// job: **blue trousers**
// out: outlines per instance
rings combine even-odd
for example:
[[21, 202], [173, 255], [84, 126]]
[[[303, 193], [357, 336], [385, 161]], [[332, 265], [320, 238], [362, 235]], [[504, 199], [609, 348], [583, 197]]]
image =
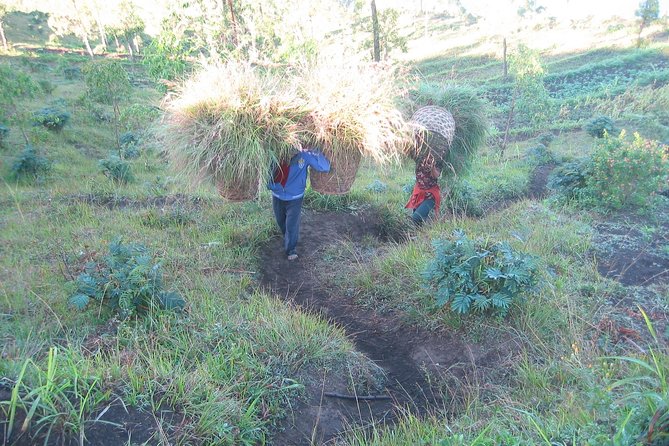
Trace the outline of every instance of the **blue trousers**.
[[413, 222], [417, 225], [420, 225], [428, 219], [429, 214], [431, 210], [435, 207], [436, 203], [434, 199], [426, 199], [413, 211], [412, 218]]
[[284, 247], [287, 255], [296, 254], [296, 248], [299, 238], [299, 229], [301, 217], [301, 210], [303, 198], [287, 201], [281, 200], [273, 196], [273, 210], [278, 225], [284, 238]]

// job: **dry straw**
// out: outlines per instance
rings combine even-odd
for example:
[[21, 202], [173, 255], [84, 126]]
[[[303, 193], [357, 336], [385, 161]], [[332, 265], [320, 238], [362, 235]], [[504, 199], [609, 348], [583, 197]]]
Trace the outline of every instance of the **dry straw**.
[[265, 72], [246, 64], [228, 63], [221, 66], [206, 67], [185, 83], [177, 93], [166, 99], [164, 107], [166, 111], [160, 132], [164, 146], [175, 168], [195, 184], [207, 178], [213, 179], [222, 192], [231, 186], [241, 189], [256, 189], [258, 182], [266, 181], [277, 162], [290, 157], [298, 141], [322, 148], [335, 167], [353, 160], [356, 169], [361, 155], [368, 156], [381, 163], [397, 160], [402, 146], [410, 136], [410, 130], [394, 103], [401, 91], [390, 70], [372, 66], [364, 67], [333, 68], [324, 66], [300, 70], [290, 75]]
[[166, 111], [160, 132], [164, 146], [175, 168], [196, 185], [206, 178], [212, 178], [218, 183], [235, 184], [247, 188], [248, 184], [267, 179], [270, 165], [280, 159], [286, 157], [298, 140], [300, 130], [298, 123], [306, 114], [303, 101], [294, 92], [286, 91], [277, 79], [263, 75], [249, 65], [230, 63], [223, 66], [207, 67], [185, 83], [177, 93], [166, 99], [164, 107]]

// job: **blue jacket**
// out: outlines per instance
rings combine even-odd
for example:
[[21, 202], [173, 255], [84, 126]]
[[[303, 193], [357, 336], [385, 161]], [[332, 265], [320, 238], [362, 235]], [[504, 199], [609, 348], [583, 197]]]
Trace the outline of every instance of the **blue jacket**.
[[306, 187], [306, 183], [308, 172], [307, 166], [321, 172], [329, 172], [330, 168], [329, 160], [319, 151], [306, 151], [300, 152], [291, 158], [288, 169], [288, 174], [285, 182], [285, 186], [275, 179], [278, 172], [275, 172], [267, 187], [271, 191], [273, 196], [284, 201], [289, 201], [301, 198], [304, 194]]

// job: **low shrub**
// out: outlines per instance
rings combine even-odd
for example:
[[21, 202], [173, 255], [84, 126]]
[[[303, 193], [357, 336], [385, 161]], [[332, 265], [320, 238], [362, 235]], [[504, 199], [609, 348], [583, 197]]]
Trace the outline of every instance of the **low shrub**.
[[616, 133], [616, 128], [614, 123], [612, 119], [608, 117], [601, 115], [590, 119], [582, 128], [590, 135], [596, 138], [603, 138], [606, 133], [611, 134]]
[[123, 146], [135, 145], [139, 142], [139, 138], [132, 132], [126, 132], [119, 136], [119, 143]]
[[47, 80], [38, 80], [38, 83], [41, 89], [44, 93], [48, 95], [52, 94], [56, 87], [54, 84]]
[[617, 137], [608, 136], [599, 141], [597, 147], [593, 153], [591, 175], [587, 178], [588, 190], [596, 205], [607, 208], [618, 209], [626, 207], [645, 207], [651, 203], [650, 196], [666, 186], [669, 179], [669, 153], [666, 147], [655, 141], [644, 139], [636, 132], [632, 141], [626, 140], [624, 131]]
[[12, 174], [18, 179], [26, 178], [33, 179], [39, 178], [49, 173], [51, 169], [51, 163], [47, 158], [40, 155], [33, 146], [27, 144], [12, 165]]
[[84, 270], [75, 280], [76, 290], [69, 299], [70, 304], [82, 311], [93, 299], [119, 313], [122, 318], [126, 318], [144, 313], [149, 310], [158, 308], [172, 310], [179, 310], [184, 308], [185, 302], [179, 293], [172, 291], [168, 292], [164, 290], [162, 266], [160, 261], [156, 261], [146, 248], [140, 244], [125, 244], [118, 238], [110, 244], [108, 253], [99, 261], [91, 261], [85, 265]]
[[77, 66], [67, 66], [62, 69], [63, 75], [66, 79], [71, 80], [76, 80], [82, 78], [82, 73], [81, 69]]
[[553, 141], [555, 139], [555, 135], [549, 132], [547, 132], [539, 135], [536, 139], [537, 143], [540, 144], [544, 145], [545, 147], [549, 147], [549, 146]]
[[133, 132], [143, 132], [155, 121], [160, 117], [160, 109], [154, 106], [139, 104], [133, 104], [123, 108], [121, 112], [120, 117], [120, 121], [124, 128]]
[[181, 206], [177, 205], [169, 210], [164, 210], [152, 209], [143, 214], [141, 222], [146, 226], [156, 228], [179, 227], [183, 227], [191, 224], [196, 221], [193, 212]]
[[49, 130], [56, 131], [61, 131], [70, 119], [70, 115], [68, 112], [61, 109], [50, 107], [45, 107], [38, 111], [33, 113], [33, 124], [37, 126], [41, 125]]
[[540, 143], [530, 147], [526, 151], [525, 156], [529, 163], [536, 166], [539, 166], [556, 163], [556, 159], [554, 153], [545, 145]]
[[592, 161], [590, 157], [585, 157], [569, 162], [565, 163], [557, 167], [552, 171], [547, 183], [547, 188], [561, 198], [570, 200], [584, 197], [586, 193], [587, 180], [591, 173], [592, 167]]
[[477, 189], [467, 180], [459, 180], [451, 185], [450, 192], [446, 198], [445, 205], [449, 207], [453, 213], [476, 217], [482, 216], [484, 212], [481, 195]]
[[134, 177], [132, 173], [131, 164], [115, 155], [110, 155], [110, 157], [99, 161], [99, 166], [104, 175], [106, 176], [116, 183], [125, 184], [134, 180]]
[[139, 138], [132, 132], [124, 132], [119, 138], [120, 147], [121, 155], [123, 159], [135, 159], [139, 157], [141, 153], [138, 146], [139, 142]]
[[484, 313], [491, 313], [502, 316], [506, 315], [512, 303], [516, 302], [535, 287], [538, 281], [538, 269], [536, 259], [530, 255], [516, 251], [507, 242], [491, 243], [487, 241], [471, 240], [461, 231], [456, 231], [451, 239], [441, 239], [433, 241], [435, 256], [423, 272], [423, 278], [428, 288], [434, 291], [436, 307], [442, 308], [448, 304], [453, 311], [462, 314], [473, 312]]

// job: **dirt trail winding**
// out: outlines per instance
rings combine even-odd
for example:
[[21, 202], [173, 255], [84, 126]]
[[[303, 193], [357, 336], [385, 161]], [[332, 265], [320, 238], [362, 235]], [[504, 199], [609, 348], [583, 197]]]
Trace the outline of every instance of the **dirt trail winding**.
[[448, 410], [449, 403], [442, 401], [438, 391], [433, 393], [425, 373], [475, 376], [481, 369], [496, 363], [497, 367], [509, 354], [509, 345], [501, 341], [493, 350], [464, 342], [456, 333], [436, 334], [402, 324], [399, 319], [391, 314], [382, 314], [357, 306], [352, 300], [335, 289], [329, 289], [316, 278], [314, 266], [324, 247], [342, 240], [360, 242], [366, 237], [377, 237], [381, 229], [372, 214], [358, 215], [336, 212], [318, 213], [306, 211], [303, 217], [299, 248], [300, 258], [290, 263], [282, 253], [281, 240], [277, 237], [267, 245], [261, 257], [261, 279], [263, 286], [283, 299], [291, 300], [301, 307], [320, 314], [344, 328], [359, 350], [383, 369], [386, 379], [386, 387], [381, 394], [390, 398], [370, 401], [349, 400], [324, 396], [324, 392], [348, 393], [345, 377], [324, 374], [321, 384], [307, 386], [308, 400], [293, 409], [295, 414], [273, 438], [275, 445], [295, 445], [324, 444], [330, 442], [350, 425], [364, 425], [371, 422], [392, 422], [397, 407], [407, 408], [416, 414], [442, 409]]

